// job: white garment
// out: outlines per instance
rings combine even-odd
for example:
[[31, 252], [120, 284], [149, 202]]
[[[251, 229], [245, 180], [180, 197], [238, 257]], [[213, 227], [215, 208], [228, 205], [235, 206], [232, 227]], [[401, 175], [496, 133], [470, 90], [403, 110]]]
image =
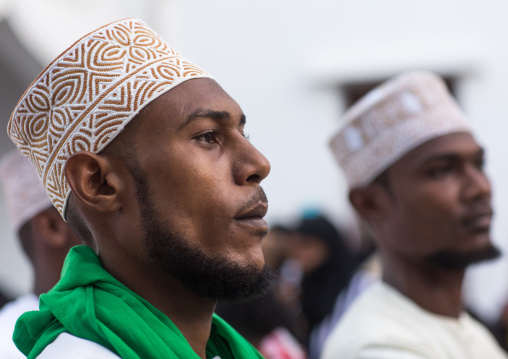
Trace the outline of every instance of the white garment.
[[340, 292], [336, 299], [332, 313], [326, 317], [322, 322], [313, 329], [310, 335], [309, 346], [309, 359], [315, 359], [320, 358], [324, 344], [331, 333], [347, 310], [358, 297], [362, 293], [374, 283], [379, 280], [379, 276], [363, 269], [361, 269], [355, 273], [347, 287]]
[[[66, 333], [61, 333], [54, 342], [47, 346], [45, 350], [36, 358], [40, 359], [120, 359], [115, 354], [103, 347], [93, 342], [76, 337]], [[39, 309], [39, 298], [33, 294], [27, 294], [5, 305], [0, 312], [0, 359], [22, 359], [27, 358], [16, 347], [12, 340], [15, 324], [20, 315], [25, 312]]]
[[[70, 359], [68, 358], [77, 359], [121, 359], [117, 355], [97, 343], [74, 336], [68, 333], [63, 333], [58, 336], [54, 342], [47, 346], [39, 356], [37, 356], [37, 359]], [[212, 359], [222, 359], [217, 356]]]
[[[38, 359], [120, 359], [118, 356], [106, 348], [94, 342], [77, 337], [67, 333], [62, 333], [57, 337], [53, 343], [49, 344], [37, 358]], [[12, 336], [15, 324], [20, 315], [25, 312], [39, 309], [39, 298], [33, 294], [29, 294], [19, 298], [12, 302], [6, 304], [0, 311], [0, 359], [25, 359], [26, 357], [16, 347], [12, 340]], [[213, 359], [220, 359], [218, 356]]]
[[13, 359], [26, 358], [17, 348], [13, 342], [12, 339], [15, 324], [20, 315], [27, 311], [38, 310], [39, 306], [39, 300], [37, 296], [33, 294], [28, 294], [18, 298], [14, 301], [6, 304], [0, 311], [0, 359]]
[[367, 289], [350, 308], [330, 335], [325, 344], [322, 359], [507, 359], [508, 357], [497, 344], [492, 336], [485, 328], [466, 313], [461, 314], [458, 319], [437, 315], [424, 310], [406, 297], [385, 283], [379, 282]]
[[62, 333], [56, 338], [54, 342], [47, 346], [39, 356], [37, 356], [37, 359], [70, 359], [68, 358], [77, 359], [119, 359], [118, 356], [102, 346], [94, 342], [77, 337], [67, 333]]

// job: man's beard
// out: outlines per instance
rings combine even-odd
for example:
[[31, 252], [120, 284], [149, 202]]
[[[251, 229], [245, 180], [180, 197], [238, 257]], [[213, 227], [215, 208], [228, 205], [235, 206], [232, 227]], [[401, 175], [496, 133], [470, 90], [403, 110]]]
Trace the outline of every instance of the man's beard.
[[218, 300], [243, 300], [264, 295], [272, 286], [275, 276], [274, 272], [266, 265], [261, 269], [254, 265], [243, 266], [220, 255], [211, 256], [206, 253], [198, 246], [191, 243], [181, 234], [173, 230], [161, 219], [153, 205], [146, 177], [139, 167], [133, 174], [136, 182], [136, 195], [139, 206], [144, 234], [143, 245], [149, 257], [153, 259], [158, 267], [179, 280], [184, 285], [200, 296]]
[[485, 261], [492, 260], [498, 258], [501, 254], [500, 250], [492, 244], [491, 244], [481, 249], [472, 251], [443, 250], [427, 256], [426, 258], [426, 262], [436, 267], [449, 270], [464, 270], [470, 265]]

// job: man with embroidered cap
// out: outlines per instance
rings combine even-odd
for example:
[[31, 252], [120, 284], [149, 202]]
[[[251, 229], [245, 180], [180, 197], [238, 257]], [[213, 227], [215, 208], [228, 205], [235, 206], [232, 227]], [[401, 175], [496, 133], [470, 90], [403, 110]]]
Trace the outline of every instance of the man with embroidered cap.
[[59, 281], [64, 260], [70, 248], [80, 243], [78, 237], [65, 222], [53, 206], [31, 163], [17, 150], [13, 150], [4, 156], [0, 162], [0, 178], [8, 214], [12, 228], [32, 266], [34, 276], [32, 292], [22, 296], [4, 306], [0, 312], [0, 358], [5, 359], [23, 358], [25, 357], [15, 346], [12, 339], [15, 324], [18, 317], [26, 311], [37, 310], [39, 305], [39, 295], [48, 291]]
[[126, 19], [105, 26], [81, 38], [49, 65], [29, 87], [13, 112], [8, 127], [9, 136], [34, 165], [54, 205], [86, 245], [73, 247], [67, 256], [59, 283], [40, 299], [40, 311], [24, 313], [17, 322], [14, 338], [17, 347], [30, 358], [257, 358], [260, 354], [214, 312], [217, 300], [246, 298], [266, 290], [273, 276], [264, 264], [261, 243], [267, 231], [266, 221], [267, 200], [260, 184], [270, 171], [269, 162], [244, 136], [246, 118], [240, 107], [208, 73], [182, 57], [139, 19]]
[[492, 215], [490, 183], [483, 169], [484, 151], [473, 136], [470, 125], [438, 76], [427, 72], [409, 72], [388, 81], [362, 98], [345, 113], [342, 129], [331, 139], [331, 148], [346, 176], [350, 188], [349, 199], [358, 214], [367, 224], [375, 240], [383, 262], [382, 281], [373, 285], [356, 300], [328, 338], [322, 355], [323, 359], [384, 358], [427, 359], [507, 358], [506, 354], [501, 350], [487, 329], [465, 312], [462, 297], [462, 287], [465, 270], [469, 265], [498, 257], [499, 252], [492, 243], [489, 233]]

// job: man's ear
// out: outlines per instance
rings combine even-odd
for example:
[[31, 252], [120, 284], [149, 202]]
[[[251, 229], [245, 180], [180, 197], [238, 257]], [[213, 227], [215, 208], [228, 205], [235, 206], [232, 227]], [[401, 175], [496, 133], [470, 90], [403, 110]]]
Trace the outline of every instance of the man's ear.
[[118, 195], [118, 191], [122, 185], [122, 181], [119, 175], [113, 171], [111, 163], [105, 158], [87, 151], [83, 151], [74, 154], [68, 158], [64, 169], [65, 175], [73, 193], [77, 200], [89, 209], [98, 212], [114, 212], [121, 208], [121, 202]]
[[389, 196], [385, 189], [378, 185], [372, 184], [362, 188], [354, 188], [349, 191], [349, 201], [363, 219], [369, 223], [384, 218], [390, 202]]
[[33, 230], [41, 240], [47, 245], [53, 247], [63, 247], [67, 245], [67, 225], [62, 218], [59, 213], [55, 208], [51, 207], [44, 210], [33, 216], [30, 222]]

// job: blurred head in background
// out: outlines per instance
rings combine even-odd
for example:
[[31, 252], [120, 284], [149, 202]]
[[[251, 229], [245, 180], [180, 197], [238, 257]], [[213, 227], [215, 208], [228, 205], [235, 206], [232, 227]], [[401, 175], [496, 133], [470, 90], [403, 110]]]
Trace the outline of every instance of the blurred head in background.
[[59, 279], [64, 259], [71, 247], [81, 243], [77, 236], [61, 217], [58, 212], [53, 206], [31, 163], [17, 149], [5, 155], [2, 159], [0, 165], [0, 178], [8, 214], [12, 229], [19, 240], [23, 250], [32, 265], [34, 274], [33, 293], [39, 295], [46, 292], [56, 284]]
[[490, 183], [483, 170], [484, 151], [473, 135], [469, 122], [447, 90], [443, 81], [434, 74], [426, 72], [414, 72], [401, 75], [372, 91], [348, 110], [344, 116], [344, 125], [331, 141], [332, 150], [343, 169], [350, 187], [350, 200], [356, 210], [369, 226], [385, 260], [385, 264], [400, 265], [412, 264], [421, 267], [464, 269], [470, 264], [498, 256], [498, 251], [491, 243], [489, 230], [492, 216]]

